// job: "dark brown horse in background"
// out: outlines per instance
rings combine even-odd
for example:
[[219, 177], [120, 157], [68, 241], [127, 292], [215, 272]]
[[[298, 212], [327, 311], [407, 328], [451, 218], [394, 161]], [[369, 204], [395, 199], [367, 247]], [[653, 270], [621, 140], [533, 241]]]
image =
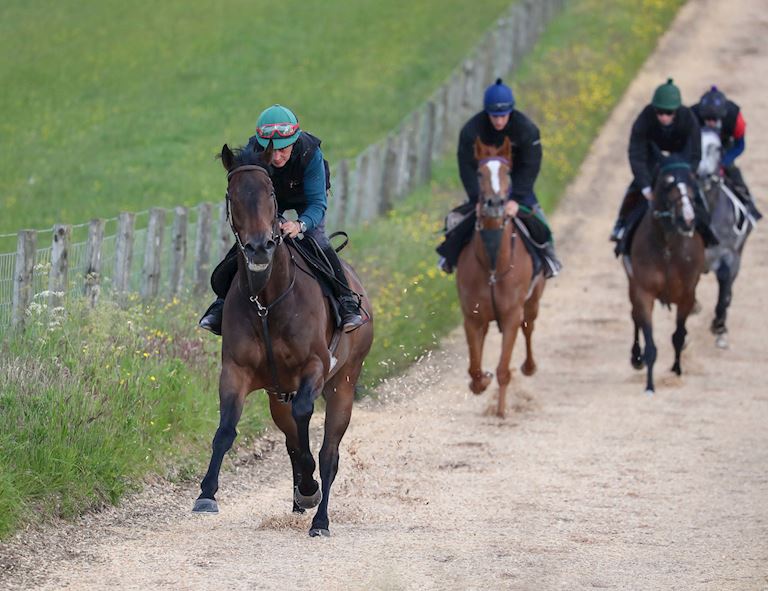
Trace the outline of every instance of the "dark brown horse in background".
[[[631, 354], [631, 365], [637, 369], [647, 368], [646, 393], [654, 393], [653, 368], [658, 353], [653, 339], [652, 320], [654, 300], [658, 299], [663, 304], [677, 306], [676, 329], [672, 337], [675, 353], [675, 359], [672, 369], [677, 375], [681, 374], [680, 358], [687, 332], [685, 323], [694, 306], [696, 288], [705, 263], [704, 243], [700, 235], [694, 231], [695, 225], [693, 202], [695, 181], [689, 166], [676, 158], [668, 158], [662, 162], [650, 204], [634, 235], [629, 258], [624, 260], [629, 282], [629, 296], [632, 306], [632, 316], [634, 324], [634, 339]], [[646, 349], [641, 353], [639, 335], [641, 329], [643, 333]]]
[[482, 370], [482, 355], [485, 337], [490, 323], [495, 321], [502, 332], [502, 349], [496, 372], [499, 387], [497, 415], [504, 418], [506, 411], [506, 390], [511, 379], [510, 362], [518, 330], [521, 326], [526, 340], [526, 358], [520, 370], [526, 375], [532, 375], [536, 370], [531, 341], [545, 281], [540, 273], [533, 279], [533, 261], [517, 233], [513, 219], [504, 212], [509, 191], [511, 162], [511, 145], [507, 137], [501, 147], [488, 146], [476, 139], [474, 156], [478, 162], [480, 195], [478, 199], [476, 229], [470, 242], [459, 257], [456, 272], [458, 293], [464, 318], [464, 325], [469, 351], [470, 390], [476, 394], [482, 393], [491, 382], [492, 374]]
[[[329, 536], [328, 504], [330, 488], [338, 469], [339, 445], [350, 421], [356, 383], [373, 338], [372, 320], [350, 334], [340, 334], [332, 320], [332, 313], [318, 283], [306, 265], [280, 236], [277, 205], [271, 180], [258, 155], [250, 150], [231, 151], [225, 144], [220, 156], [228, 174], [227, 200], [231, 224], [239, 249], [237, 274], [226, 297], [223, 319], [222, 365], [219, 385], [220, 423], [213, 440], [211, 461], [193, 510], [197, 512], [217, 512], [216, 494], [222, 459], [233, 443], [246, 396], [252, 391], [266, 389], [273, 420], [284, 434], [293, 473], [293, 511], [301, 513], [306, 509], [318, 506], [309, 532], [310, 536]], [[315, 400], [322, 394], [326, 401], [324, 440], [319, 454], [321, 488], [314, 478], [315, 462], [310, 448], [309, 427]], [[345, 266], [350, 287], [362, 295], [362, 305], [367, 311], [371, 308], [359, 279], [350, 267]]]

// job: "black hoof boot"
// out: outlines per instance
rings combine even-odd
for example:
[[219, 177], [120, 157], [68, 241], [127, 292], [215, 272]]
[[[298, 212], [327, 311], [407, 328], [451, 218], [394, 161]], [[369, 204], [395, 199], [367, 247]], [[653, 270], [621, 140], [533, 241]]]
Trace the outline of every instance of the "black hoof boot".
[[223, 298], [217, 298], [211, 305], [200, 320], [198, 325], [202, 328], [220, 336], [222, 323], [224, 300]]
[[340, 311], [342, 324], [342, 328], [345, 333], [353, 331], [361, 326], [364, 322], [360, 312], [360, 307], [358, 298], [350, 295], [345, 295], [340, 298]]

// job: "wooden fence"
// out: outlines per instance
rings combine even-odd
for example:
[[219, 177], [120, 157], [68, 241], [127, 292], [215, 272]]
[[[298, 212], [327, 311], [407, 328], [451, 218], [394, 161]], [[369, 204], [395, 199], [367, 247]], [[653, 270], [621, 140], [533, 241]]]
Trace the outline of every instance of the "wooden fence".
[[[54, 225], [50, 247], [38, 248], [38, 231], [26, 230], [19, 231], [16, 253], [0, 254], [0, 326], [23, 326], [27, 311], [35, 298], [46, 295], [49, 308], [61, 307], [69, 295], [84, 295], [90, 305], [94, 305], [105, 290], [118, 299], [137, 291], [143, 299], [178, 296], [187, 287], [198, 293], [206, 292], [213, 262], [221, 259], [233, 242], [223, 204], [204, 203], [194, 208], [153, 209], [139, 214], [126, 212], [112, 220], [95, 219], [74, 229], [87, 232], [85, 240], [73, 242], [73, 226]], [[567, 0], [518, 0], [490, 29], [481, 42], [425, 104], [409, 115], [386, 137], [366, 149], [353, 160], [341, 160], [332, 172], [332, 192], [327, 213], [328, 228], [352, 226], [379, 216], [418, 186], [430, 180], [433, 161], [448, 149], [455, 149], [458, 131], [467, 118], [482, 107], [483, 89], [497, 77], [510, 75], [524, 55], [530, 51], [547, 22], [562, 8]], [[105, 234], [107, 223], [116, 223], [115, 234]], [[2, 272], [15, 259], [12, 275]]]

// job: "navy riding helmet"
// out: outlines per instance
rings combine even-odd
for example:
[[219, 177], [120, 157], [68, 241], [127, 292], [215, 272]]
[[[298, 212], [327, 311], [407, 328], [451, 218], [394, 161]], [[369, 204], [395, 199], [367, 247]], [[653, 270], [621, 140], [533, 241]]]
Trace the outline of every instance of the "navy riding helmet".
[[701, 97], [699, 106], [700, 114], [703, 119], [724, 119], [727, 113], [726, 96], [713, 85], [710, 90]]
[[487, 113], [492, 116], [501, 116], [509, 114], [514, 109], [515, 101], [511, 88], [504, 84], [501, 78], [498, 78], [495, 83], [491, 85], [485, 90], [484, 97], [484, 108]]

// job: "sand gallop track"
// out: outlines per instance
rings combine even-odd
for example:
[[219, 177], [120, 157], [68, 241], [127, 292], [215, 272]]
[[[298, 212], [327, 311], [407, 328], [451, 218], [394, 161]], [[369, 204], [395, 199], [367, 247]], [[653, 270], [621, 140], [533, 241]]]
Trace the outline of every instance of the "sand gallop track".
[[[768, 317], [764, 309], [768, 290], [768, 221], [751, 237], [734, 296], [729, 350], [717, 350], [708, 329], [715, 298], [715, 278], [706, 275], [698, 289], [705, 311], [689, 321], [691, 343], [684, 353], [682, 379], [671, 375], [673, 314], [657, 307], [655, 318], [659, 354], [656, 397], [644, 396], [644, 374], [630, 369], [631, 327], [624, 274], [606, 240], [619, 199], [630, 178], [625, 155], [630, 123], [656, 85], [672, 74], [690, 103], [714, 80], [741, 104], [748, 122], [748, 151], [740, 162], [764, 212], [768, 210], [768, 17], [763, 0], [691, 0], [609, 120], [553, 220], [566, 272], [548, 287], [535, 337], [540, 373], [528, 380], [515, 373], [514, 412], [504, 421], [483, 414], [493, 395], [468, 395], [464, 335], [458, 331], [407, 375], [384, 388], [383, 403], [359, 404], [343, 446], [341, 466], [331, 502], [331, 539], [308, 539], [309, 517], [291, 518], [289, 463], [276, 434], [265, 440], [259, 458], [223, 475], [219, 516], [191, 515], [196, 487], [153, 486], [126, 506], [38, 532], [28, 532], [0, 547], [0, 589], [66, 589], [735, 589], [768, 589]], [[488, 367], [493, 369], [500, 340], [495, 334], [488, 348]], [[514, 364], [523, 357], [519, 340]]]

